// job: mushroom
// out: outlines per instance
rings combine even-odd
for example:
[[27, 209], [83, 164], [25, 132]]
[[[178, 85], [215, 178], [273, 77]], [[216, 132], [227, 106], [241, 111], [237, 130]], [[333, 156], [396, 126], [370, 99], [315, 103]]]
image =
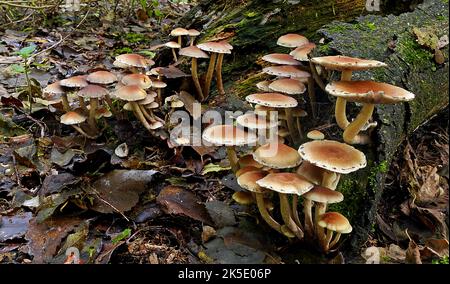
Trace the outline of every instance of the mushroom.
[[46, 94], [51, 96], [47, 96], [46, 99], [53, 101], [55, 100], [55, 96], [60, 97], [64, 111], [68, 112], [69, 111], [71, 110], [69, 102], [67, 96], [66, 92], [60, 84], [60, 81], [57, 81], [51, 84], [50, 84], [45, 88], [43, 90], [44, 95]]
[[193, 46], [194, 44], [195, 37], [199, 36], [200, 34], [200, 32], [195, 29], [189, 29], [188, 32], [188, 34], [190, 38], [190, 46]]
[[[261, 164], [261, 168], [260, 168], [253, 166], [249, 166], [241, 167], [235, 174], [236, 177], [238, 178], [242, 175], [248, 172], [254, 171], [258, 171], [261, 170], [262, 166]], [[239, 164], [240, 166], [240, 163]]]
[[329, 140], [315, 140], [303, 144], [299, 147], [298, 151], [303, 160], [307, 161], [312, 164], [325, 170], [323, 173], [323, 180], [322, 178], [321, 186], [335, 190], [341, 174], [348, 174], [366, 166], [367, 163], [365, 155], [360, 151], [349, 145], [335, 141]]
[[296, 172], [300, 175], [304, 177], [311, 182], [317, 185], [321, 184], [323, 179], [323, 175], [325, 170], [310, 163], [306, 161], [302, 161], [301, 165], [298, 168]]
[[122, 54], [117, 56], [116, 56], [115, 60], [116, 64], [114, 64], [118, 67], [127, 69], [131, 70], [132, 73], [139, 73], [137, 68], [142, 69], [144, 69], [155, 64], [153, 60], [146, 58], [138, 54]]
[[[373, 68], [386, 67], [387, 65], [382, 62], [374, 60], [369, 60], [337, 55], [339, 56], [334, 56], [316, 57], [311, 59], [310, 62], [317, 64], [326, 68], [330, 70], [335, 70], [342, 71], [341, 76], [341, 81], [350, 81], [352, 77], [352, 72], [358, 70], [365, 70]], [[341, 129], [345, 130], [350, 123], [347, 119], [346, 114], [346, 102], [345, 98], [341, 97], [337, 97], [335, 105], [335, 114], [336, 122]]]
[[274, 53], [272, 54], [264, 55], [261, 59], [270, 63], [282, 65], [300, 65], [300, 62], [294, 59], [291, 55], [287, 54], [279, 53]]
[[150, 78], [147, 75], [143, 74], [139, 74], [135, 73], [137, 74], [129, 74], [123, 77], [122, 76], [121, 82], [125, 85], [136, 85], [145, 90], [151, 87], [152, 86], [152, 82]]
[[[88, 75], [86, 80], [90, 83], [94, 84], [107, 85], [111, 84], [117, 81], [117, 76], [114, 74], [108, 71], [97, 71]], [[114, 107], [111, 98], [108, 93], [104, 97], [104, 98], [109, 107], [114, 114], [117, 115], [117, 112]]]
[[227, 153], [230, 164], [234, 173], [239, 169], [238, 160], [234, 147], [235, 146], [241, 146], [256, 143], [257, 137], [254, 133], [245, 131], [241, 129], [231, 125], [215, 125], [207, 128], [203, 133], [202, 138], [206, 141], [215, 145], [225, 145], [227, 149]]
[[221, 95], [225, 94], [223, 87], [222, 78], [222, 66], [223, 58], [224, 54], [231, 54], [231, 49], [229, 44], [224, 42], [205, 42], [207, 43], [198, 44], [197, 47], [204, 51], [211, 52], [210, 61], [207, 72], [206, 77], [204, 92], [205, 99], [209, 94], [210, 87], [212, 79], [214, 73], [214, 69], [216, 58], [217, 56], [216, 76], [217, 80], [217, 84], [218, 90]]
[[162, 94], [161, 90], [168, 86], [167, 85], [165, 82], [163, 82], [158, 76], [158, 79], [153, 79], [152, 82], [152, 89], [156, 89], [158, 100], [159, 103], [162, 103]]
[[277, 41], [277, 45], [290, 48], [295, 48], [309, 43], [308, 39], [302, 35], [290, 33], [279, 37]]
[[237, 191], [239, 192], [235, 192], [232, 196], [232, 199], [239, 204], [244, 205], [249, 205], [253, 203], [254, 201], [253, 197], [251, 193], [242, 191]]
[[[300, 196], [312, 189], [314, 185], [295, 173], [271, 173], [263, 178], [256, 181], [258, 185], [264, 188], [270, 189], [278, 193], [280, 200], [280, 208], [283, 221], [288, 228], [300, 239], [303, 239], [304, 235], [302, 228], [301, 223], [294, 221], [291, 208], [289, 204], [288, 195], [289, 193], [296, 197]], [[297, 203], [292, 206], [297, 206]]]
[[107, 89], [97, 85], [88, 85], [78, 91], [77, 95], [82, 98], [88, 98], [90, 101], [89, 106], [90, 106], [89, 110], [89, 114], [88, 123], [92, 130], [97, 133], [98, 131], [96, 124], [96, 111], [99, 104], [99, 98], [101, 98], [105, 97], [108, 93]]
[[[313, 189], [303, 195], [304, 200], [303, 202], [305, 230], [312, 237], [314, 230], [318, 225], [321, 215], [325, 213], [326, 205], [327, 204], [337, 203], [343, 201], [344, 197], [341, 193], [331, 189], [324, 187], [315, 185]], [[314, 223], [312, 217], [312, 211], [313, 201], [315, 206]], [[324, 235], [316, 236], [321, 240], [325, 237]], [[318, 232], [323, 233], [319, 229]]]
[[260, 90], [264, 91], [265, 92], [269, 92], [271, 91], [269, 87], [269, 86], [272, 82], [273, 81], [269, 81], [265, 80], [265, 81], [258, 82], [256, 85], [256, 87]]
[[261, 135], [258, 137], [263, 138], [267, 138], [267, 135], [268, 137], [270, 133], [268, 133], [271, 129], [275, 128], [279, 125], [277, 120], [273, 120], [267, 119], [268, 117], [264, 115], [258, 115], [254, 113], [247, 113], [236, 118], [236, 123], [253, 131], [263, 131], [265, 135]]
[[172, 54], [173, 54], [174, 62], [177, 62], [178, 61], [175, 49], [180, 49], [181, 47], [181, 45], [175, 42], [171, 41], [166, 43], [165, 42], [164, 46], [171, 48]]
[[[328, 212], [322, 215], [321, 214], [318, 224], [320, 226], [327, 229], [327, 233], [325, 239], [321, 241], [322, 249], [326, 252], [335, 245], [336, 245], [340, 238], [341, 234], [351, 233], [352, 227], [347, 218], [341, 214], [337, 212]], [[336, 233], [334, 240], [332, 240], [333, 236], [333, 232], [337, 232]]]
[[265, 171], [258, 170], [254, 171], [247, 172], [242, 174], [238, 177], [237, 182], [241, 187], [255, 194], [255, 197], [258, 209], [262, 217], [267, 224], [272, 228], [281, 234], [281, 226], [269, 213], [266, 207], [266, 204], [264, 200], [264, 194], [267, 190], [258, 185], [257, 181], [265, 177], [269, 173]]
[[180, 55], [190, 57], [192, 58], [191, 65], [191, 73], [192, 77], [200, 102], [202, 102], [203, 101], [205, 97], [202, 90], [199, 80], [198, 75], [197, 58], [206, 58], [210, 57], [203, 51], [197, 47], [195, 46], [190, 46], [180, 50], [179, 53]]
[[[85, 75], [77, 75], [79, 76], [74, 76], [60, 81], [60, 85], [64, 87], [73, 88], [82, 88], [87, 86], [88, 82], [86, 80], [87, 76]], [[83, 98], [78, 96], [79, 104], [82, 110], [86, 112], [87, 112], [87, 109]]]
[[286, 119], [289, 131], [290, 134], [294, 142], [294, 144], [298, 142], [298, 136], [291, 110], [291, 108], [296, 107], [298, 103], [294, 98], [282, 94], [276, 93], [258, 93], [252, 94], [247, 96], [246, 99], [248, 102], [269, 107], [282, 108], [285, 110], [286, 115]]
[[308, 132], [307, 135], [308, 138], [314, 140], [324, 140], [325, 138], [325, 136], [321, 131], [317, 130], [312, 130]]
[[384, 83], [369, 81], [340, 81], [338, 82], [333, 82], [327, 85], [326, 90], [329, 94], [349, 101], [362, 103], [362, 108], [354, 121], [353, 121], [345, 128], [343, 136], [344, 141], [349, 144], [367, 144], [367, 139], [357, 133], [367, 124], [372, 116], [373, 111], [376, 104], [394, 104], [413, 100], [415, 96], [414, 94], [399, 87]]
[[76, 130], [84, 136], [90, 139], [95, 139], [96, 137], [88, 134], [80, 127], [76, 125], [86, 121], [86, 116], [76, 111], [70, 111], [60, 116], [60, 121], [61, 123], [66, 125], [70, 125]]
[[178, 43], [180, 46], [181, 48], [182, 44], [182, 36], [184, 36], [189, 35], [189, 31], [183, 28], [176, 28], [171, 31], [170, 35], [178, 38]]
[[[263, 165], [255, 161], [252, 154], [250, 154], [239, 158], [238, 162], [241, 169], [248, 167], [254, 167], [259, 169], [263, 168]], [[236, 174], [237, 176], [237, 173]]]
[[306, 44], [299, 46], [289, 53], [295, 60], [302, 61], [309, 61], [309, 57], [308, 56], [310, 53], [316, 46], [314, 43], [310, 42], [306, 43]]
[[257, 148], [253, 153], [253, 159], [260, 164], [264, 166], [269, 167], [273, 169], [282, 169], [293, 168], [297, 166], [301, 163], [301, 158], [299, 154], [295, 149], [288, 146], [280, 143], [275, 142], [265, 144]]

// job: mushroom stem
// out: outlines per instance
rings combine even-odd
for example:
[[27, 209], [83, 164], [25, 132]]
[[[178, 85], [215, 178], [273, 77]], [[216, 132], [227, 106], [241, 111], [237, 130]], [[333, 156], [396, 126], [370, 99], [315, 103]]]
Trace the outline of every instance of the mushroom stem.
[[182, 46], [182, 36], [178, 36], [178, 44], [180, 45], [180, 49]]
[[195, 36], [190, 36], [190, 46], [193, 46], [194, 44]]
[[288, 195], [283, 193], [279, 193], [280, 202], [280, 206], [282, 218], [285, 224], [300, 240], [303, 239], [304, 235], [303, 231], [298, 227], [294, 221], [291, 216], [291, 210], [289, 205], [288, 196]]
[[204, 97], [202, 89], [199, 81], [197, 69], [197, 58], [193, 57], [192, 59], [191, 66], [191, 73], [193, 81], [199, 97], [200, 102], [204, 101]]
[[177, 61], [178, 61], [176, 53], [174, 48], [170, 49], [172, 50], [172, 52], [175, 64]]
[[71, 110], [69, 102], [67, 96], [67, 94], [62, 94], [61, 98], [62, 100], [62, 104], [64, 111], [69, 112]]
[[104, 98], [106, 102], [114, 116], [121, 117], [121, 113], [118, 112], [114, 106], [111, 98], [107, 93]]
[[149, 114], [143, 105], [139, 105], [139, 107], [145, 118], [149, 121], [154, 121], [153, 117]]
[[314, 79], [315, 83], [317, 83], [321, 89], [325, 92], [325, 85], [318, 74], [317, 71], [316, 67], [312, 61], [309, 61], [309, 66], [310, 66], [309, 70], [312, 75], [313, 79]]
[[307, 85], [308, 90], [308, 94], [310, 102], [310, 105], [312, 113], [313, 118], [317, 117], [316, 116], [316, 106], [315, 87], [314, 79], [311, 76], [310, 78], [309, 76]]
[[302, 222], [300, 220], [298, 212], [298, 195], [296, 195], [294, 194], [292, 198], [292, 217], [294, 221], [297, 225], [299, 228], [303, 230]]
[[300, 121], [300, 117], [296, 117], [296, 123], [298, 131], [300, 135], [300, 137], [302, 140], [304, 136], [303, 133], [301, 123]]
[[96, 132], [98, 132], [95, 116], [97, 107], [98, 105], [98, 99], [96, 98], [90, 98], [90, 105], [88, 121], [89, 126]]
[[152, 130], [151, 126], [149, 124], [143, 114], [139, 106], [136, 102], [130, 102], [131, 105], [136, 116], [141, 122], [144, 126], [145, 128], [151, 132]]
[[269, 213], [266, 207], [266, 205], [264, 201], [264, 198], [262, 193], [255, 193], [256, 201], [259, 211], [262, 217], [267, 224], [272, 228], [278, 232], [281, 233], [281, 225], [274, 219], [272, 217]]
[[329, 248], [333, 248], [338, 242], [340, 240], [341, 234], [340, 232], [337, 232], [333, 240], [333, 242], [332, 240], [329, 244]]
[[227, 146], [226, 148], [227, 152], [227, 156], [231, 167], [233, 172], [236, 173], [239, 168], [238, 158], [236, 154], [235, 150], [233, 146]]
[[327, 236], [323, 239], [322, 243], [322, 247], [324, 251], [324, 252], [328, 252], [330, 246], [330, 242], [333, 236], [333, 231], [328, 229], [326, 235]]
[[79, 96], [78, 97], [80, 107], [83, 111], [84, 112], [88, 112], [85, 102], [83, 97]]
[[304, 216], [305, 220], [304, 222], [305, 226], [305, 230], [308, 235], [311, 236], [313, 235], [314, 227], [313, 221], [312, 218], [312, 201], [306, 198], [304, 198], [303, 207]]
[[346, 143], [351, 144], [358, 144], [361, 140], [365, 139], [361, 137], [358, 134], [363, 126], [367, 123], [372, 116], [375, 104], [363, 104], [363, 106], [360, 112], [357, 116], [347, 127], [344, 131], [343, 138]]
[[90, 139], [95, 139], [99, 136], [98, 135], [94, 136], [87, 134], [84, 130], [83, 131], [81, 127], [74, 125], [71, 126], [81, 134], [86, 137]]
[[212, 53], [210, 57], [210, 60], [206, 75], [204, 90], [203, 94], [205, 98], [208, 96], [210, 89], [210, 87], [215, 67], [215, 63], [217, 55], [217, 53]]
[[296, 146], [299, 141], [298, 132], [294, 123], [294, 121], [291, 109], [289, 108], [285, 108], [286, 120], [287, 125], [292, 139], [293, 144]]
[[218, 54], [216, 66], [216, 72], [217, 86], [219, 95], [225, 95], [222, 78], [222, 66], [224, 55], [225, 54], [221, 53], [219, 54]]
[[[336, 122], [340, 128], [344, 130], [350, 123], [347, 118], [346, 113], [346, 101], [345, 99], [341, 97], [337, 97], [335, 107], [335, 114]], [[352, 75], [352, 71], [350, 70], [343, 70], [341, 74], [341, 81], [351, 81]]]
[[320, 216], [325, 213], [326, 209], [326, 205], [325, 203], [317, 202], [315, 205], [314, 224], [315, 229], [316, 227], [316, 234], [319, 241], [320, 242], [325, 238], [325, 234], [323, 228], [318, 225], [319, 219], [320, 221]]
[[340, 178], [340, 174], [338, 173], [326, 170], [323, 171], [321, 186], [326, 187], [330, 189], [335, 190]]

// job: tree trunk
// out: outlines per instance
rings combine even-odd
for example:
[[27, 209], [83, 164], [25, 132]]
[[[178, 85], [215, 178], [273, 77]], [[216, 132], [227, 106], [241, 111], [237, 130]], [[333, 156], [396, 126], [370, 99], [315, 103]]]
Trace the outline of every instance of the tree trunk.
[[[384, 187], [385, 176], [397, 148], [407, 135], [448, 105], [448, 46], [441, 50], [445, 56], [445, 64], [436, 64], [432, 50], [419, 45], [413, 32], [413, 28], [427, 28], [436, 36], [448, 35], [448, 1], [436, 0], [426, 1], [410, 12], [393, 15], [383, 16], [383, 4], [379, 15], [370, 14], [363, 16], [366, 0], [314, 1], [254, 1], [204, 1], [192, 10], [181, 22], [182, 26], [195, 27], [203, 30], [202, 40], [227, 38], [234, 47], [232, 56], [225, 56], [223, 72], [228, 108], [245, 108], [240, 99], [253, 92], [258, 92], [254, 84], [264, 78], [259, 73], [261, 66], [254, 62], [264, 54], [278, 52], [288, 53], [288, 49], [276, 45], [276, 39], [283, 34], [291, 32], [303, 34], [318, 45], [314, 55], [341, 54], [384, 61], [390, 66], [386, 68], [362, 72], [354, 72], [354, 79], [367, 79], [390, 83], [404, 88], [414, 93], [416, 97], [412, 103], [379, 106], [375, 109], [374, 118], [378, 125], [372, 134], [373, 144], [363, 147], [358, 146], [368, 157], [368, 166], [354, 174], [343, 176], [337, 189], [345, 195], [345, 201], [330, 208], [350, 217], [354, 229], [347, 244], [351, 245], [351, 252], [358, 254], [361, 246], [367, 239], [373, 225], [378, 203]], [[319, 92], [319, 121], [335, 123], [333, 114], [334, 98]], [[347, 107], [349, 119], [354, 117], [360, 107], [348, 102]], [[342, 141], [342, 131], [333, 126], [335, 137], [328, 138]], [[304, 125], [307, 129], [317, 127], [317, 121], [305, 121]], [[381, 1], [387, 7], [394, 8], [396, 3], [401, 1]], [[402, 12], [403, 6], [395, 10], [396, 13]], [[324, 44], [317, 44], [321, 38], [325, 39]], [[338, 79], [335, 73], [333, 79]]]

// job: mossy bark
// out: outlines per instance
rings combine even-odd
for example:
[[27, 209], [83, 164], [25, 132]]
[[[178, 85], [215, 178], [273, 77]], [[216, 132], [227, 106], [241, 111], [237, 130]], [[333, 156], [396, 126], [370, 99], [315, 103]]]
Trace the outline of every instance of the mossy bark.
[[[353, 79], [363, 79], [387, 82], [404, 88], [416, 94], [415, 100], [410, 103], [375, 107], [374, 120], [379, 123], [372, 134], [373, 144], [359, 147], [367, 156], [369, 166], [353, 174], [342, 176], [338, 188], [345, 196], [345, 201], [330, 208], [348, 216], [354, 226], [354, 230], [345, 244], [351, 244], [351, 252], [359, 255], [361, 245], [365, 242], [373, 226], [377, 205], [384, 187], [385, 176], [397, 148], [405, 137], [430, 118], [448, 105], [448, 46], [442, 49], [446, 63], [440, 64], [435, 63], [432, 50], [417, 43], [413, 28], [426, 28], [434, 32], [438, 38], [448, 33], [448, 0], [429, 0], [419, 5], [412, 11], [404, 12], [405, 7], [396, 5], [399, 1], [382, 1], [381, 12], [375, 15], [364, 12], [365, 0], [347, 1], [275, 1], [246, 1], [204, 1], [190, 11], [182, 21], [182, 25], [202, 29], [204, 33], [200, 41], [218, 38], [227, 38], [234, 47], [232, 55], [225, 58], [223, 72], [229, 108], [243, 108], [242, 104], [237, 103], [236, 96], [242, 98], [251, 93], [258, 91], [255, 84], [267, 77], [260, 74], [261, 64], [258, 60], [263, 54], [278, 52], [287, 53], [289, 49], [277, 46], [276, 39], [281, 35], [292, 32], [303, 34], [317, 44], [321, 38], [325, 39], [314, 52], [316, 56], [332, 54], [338, 54], [379, 60], [387, 63], [390, 67], [355, 73]], [[319, 118], [327, 116], [326, 122], [335, 123], [333, 115], [334, 99], [319, 92]], [[354, 118], [360, 107], [352, 103], [347, 103], [349, 118]], [[342, 130], [336, 127], [337, 136], [328, 138], [342, 141]], [[305, 127], [318, 126], [305, 120]], [[338, 74], [331, 74], [331, 79], [338, 80]], [[391, 9], [396, 6], [395, 10], [384, 10], [383, 4]], [[395, 12], [396, 15], [383, 15]], [[294, 5], [289, 2], [300, 2]]]

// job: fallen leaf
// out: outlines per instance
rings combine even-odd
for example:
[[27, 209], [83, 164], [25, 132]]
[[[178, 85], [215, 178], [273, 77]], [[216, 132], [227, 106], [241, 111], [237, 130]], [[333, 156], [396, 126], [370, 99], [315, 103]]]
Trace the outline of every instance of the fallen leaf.
[[69, 173], [61, 173], [54, 175], [50, 175], [46, 177], [45, 178], [42, 184], [42, 186], [39, 192], [40, 195], [45, 196], [56, 193], [60, 192], [61, 190], [67, 186], [70, 186], [75, 184], [80, 181], [80, 179]]
[[411, 239], [410, 239], [408, 247], [406, 251], [406, 257], [405, 259], [406, 263], [413, 264], [422, 264], [422, 262], [418, 245]]
[[216, 236], [216, 231], [213, 227], [209, 226], [203, 226], [202, 235], [201, 233], [202, 242], [205, 243], [215, 236]]
[[220, 228], [228, 226], [232, 226], [236, 224], [236, 220], [234, 212], [228, 205], [223, 202], [219, 201], [209, 201], [205, 203], [205, 206], [214, 223], [216, 227], [216, 228]]
[[204, 166], [201, 174], [204, 175], [205, 175], [212, 172], [227, 171], [231, 169], [231, 167], [227, 166], [228, 167], [224, 167], [218, 164], [210, 163]]
[[22, 237], [28, 229], [29, 223], [32, 217], [32, 212], [26, 212], [13, 216], [0, 216], [0, 242], [4, 242], [10, 240]]

